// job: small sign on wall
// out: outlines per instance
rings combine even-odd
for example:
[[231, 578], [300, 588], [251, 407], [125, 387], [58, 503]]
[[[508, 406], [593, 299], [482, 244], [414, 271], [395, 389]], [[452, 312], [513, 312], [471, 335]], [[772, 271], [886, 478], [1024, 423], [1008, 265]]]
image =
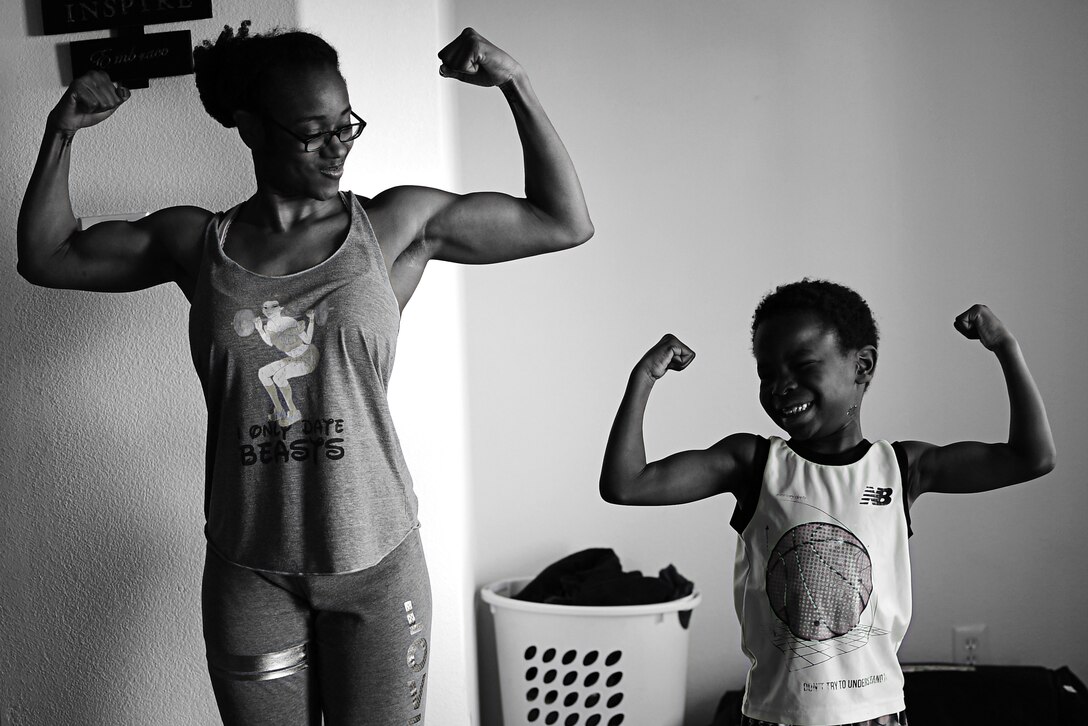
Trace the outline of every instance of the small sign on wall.
[[212, 18], [211, 0], [41, 0], [43, 26], [45, 34], [59, 34], [177, 22]]
[[142, 35], [131, 35], [82, 41], [73, 41], [70, 45], [73, 77], [77, 77], [93, 69], [105, 70], [114, 81], [129, 82], [151, 78], [192, 74], [193, 68], [191, 34], [189, 30], [182, 30]]

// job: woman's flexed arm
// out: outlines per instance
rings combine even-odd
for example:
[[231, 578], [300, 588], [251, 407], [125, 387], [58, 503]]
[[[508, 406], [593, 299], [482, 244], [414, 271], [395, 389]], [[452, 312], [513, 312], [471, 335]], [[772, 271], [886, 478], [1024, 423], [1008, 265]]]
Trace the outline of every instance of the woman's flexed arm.
[[528, 76], [517, 61], [471, 28], [467, 28], [440, 52], [441, 75], [474, 85], [499, 87], [509, 103], [522, 146], [525, 184], [524, 199], [497, 193], [470, 194], [454, 198], [428, 221], [427, 236], [437, 244], [434, 258], [456, 262], [473, 263], [495, 262], [563, 249], [582, 243], [593, 235], [593, 228], [573, 163], [532, 88]]
[[527, 75], [517, 61], [468, 27], [439, 53], [441, 75], [474, 85], [499, 87], [508, 101], [521, 142], [525, 183], [524, 197], [489, 191], [461, 194], [420, 186], [397, 186], [377, 195], [367, 210], [376, 229], [391, 275], [392, 283], [403, 309], [418, 283], [428, 262], [433, 259], [466, 264], [496, 263], [570, 248], [589, 240], [594, 230], [574, 165], [532, 88]]
[[176, 207], [160, 211], [138, 222], [104, 222], [81, 232], [70, 203], [69, 177], [72, 149], [77, 132], [108, 119], [129, 96], [127, 89], [111, 82], [106, 73], [94, 71], [74, 80], [49, 116], [40, 151], [20, 210], [17, 234], [19, 272], [28, 282], [49, 287], [104, 291], [123, 291], [140, 289], [173, 280], [185, 287], [200, 232], [210, 213], [193, 207]]

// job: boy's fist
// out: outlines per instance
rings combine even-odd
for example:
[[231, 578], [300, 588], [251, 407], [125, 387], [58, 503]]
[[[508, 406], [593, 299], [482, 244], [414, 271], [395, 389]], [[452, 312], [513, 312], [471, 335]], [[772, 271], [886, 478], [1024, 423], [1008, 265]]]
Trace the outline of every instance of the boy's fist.
[[954, 324], [955, 328], [967, 338], [979, 340], [989, 351], [994, 351], [1012, 341], [1012, 336], [1004, 325], [986, 305], [976, 304], [957, 317]]
[[695, 352], [671, 334], [666, 334], [660, 341], [643, 356], [638, 365], [654, 381], [664, 376], [667, 370], [682, 370], [688, 366], [695, 356]]

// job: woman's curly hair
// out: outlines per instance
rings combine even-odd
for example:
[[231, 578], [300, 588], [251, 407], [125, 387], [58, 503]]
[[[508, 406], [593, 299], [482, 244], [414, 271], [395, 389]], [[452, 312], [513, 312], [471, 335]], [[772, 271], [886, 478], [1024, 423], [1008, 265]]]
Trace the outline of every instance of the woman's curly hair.
[[807, 312], [815, 314], [831, 329], [836, 333], [841, 350], [857, 350], [867, 345], [878, 347], [879, 334], [871, 309], [863, 298], [851, 288], [830, 281], [805, 278], [800, 281], [779, 286], [761, 300], [754, 312], [751, 329], [753, 344], [757, 327], [764, 321], [781, 314]]
[[261, 101], [269, 79], [283, 73], [316, 68], [340, 69], [337, 51], [319, 36], [302, 31], [277, 28], [263, 34], [250, 33], [251, 20], [243, 20], [236, 33], [231, 26], [226, 26], [215, 41], [205, 40], [193, 50], [195, 78], [199, 96], [208, 114], [227, 128], [235, 127], [234, 113], [238, 110], [259, 111], [263, 109]]

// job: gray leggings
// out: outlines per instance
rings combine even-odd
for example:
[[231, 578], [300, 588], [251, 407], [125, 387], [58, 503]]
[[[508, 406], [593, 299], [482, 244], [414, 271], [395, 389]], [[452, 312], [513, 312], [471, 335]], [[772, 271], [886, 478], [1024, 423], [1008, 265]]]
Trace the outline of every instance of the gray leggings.
[[330, 575], [279, 575], [234, 566], [208, 548], [202, 590], [203, 625], [212, 685], [225, 726], [320, 726], [323, 716], [325, 726], [394, 726], [423, 724], [431, 616], [430, 586], [418, 530], [413, 530], [402, 544], [373, 567], [354, 573]]

